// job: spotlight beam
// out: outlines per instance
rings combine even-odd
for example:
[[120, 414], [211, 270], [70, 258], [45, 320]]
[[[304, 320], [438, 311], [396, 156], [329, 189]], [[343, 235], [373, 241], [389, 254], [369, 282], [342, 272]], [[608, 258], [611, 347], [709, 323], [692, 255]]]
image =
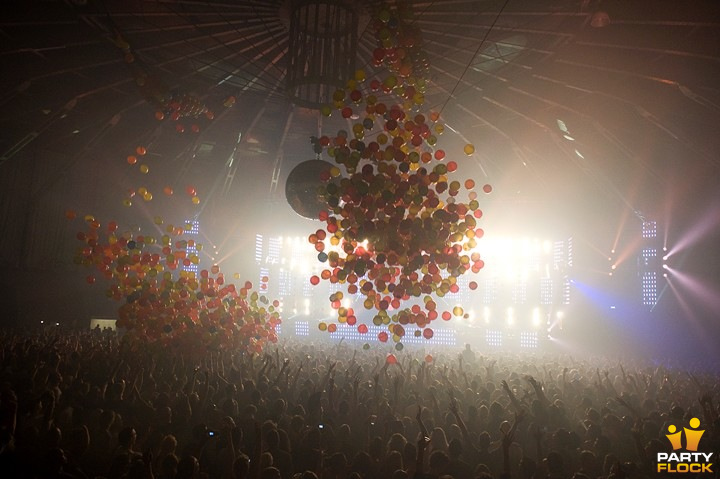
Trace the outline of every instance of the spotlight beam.
[[720, 208], [717, 207], [707, 208], [707, 214], [703, 217], [678, 240], [666, 254], [668, 258], [677, 253], [690, 247], [698, 242], [705, 237], [708, 233], [716, 228], [720, 223]]

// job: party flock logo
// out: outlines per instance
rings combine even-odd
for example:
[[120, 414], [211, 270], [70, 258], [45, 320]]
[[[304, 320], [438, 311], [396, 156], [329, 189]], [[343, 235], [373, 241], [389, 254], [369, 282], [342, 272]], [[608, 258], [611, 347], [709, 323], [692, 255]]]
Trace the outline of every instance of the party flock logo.
[[[669, 425], [668, 430], [669, 434], [666, 435], [673, 448], [673, 452], [669, 453], [665, 452], [661, 452], [657, 453], [657, 472], [676, 473], [712, 473], [712, 464], [711, 460], [713, 453], [697, 452], [699, 442], [705, 431], [698, 429], [700, 425], [700, 420], [696, 418], [692, 418], [689, 422], [690, 428], [684, 428], [683, 431], [678, 431], [676, 425]], [[685, 436], [685, 452], [676, 452], [683, 449], [682, 442], [683, 432]]]

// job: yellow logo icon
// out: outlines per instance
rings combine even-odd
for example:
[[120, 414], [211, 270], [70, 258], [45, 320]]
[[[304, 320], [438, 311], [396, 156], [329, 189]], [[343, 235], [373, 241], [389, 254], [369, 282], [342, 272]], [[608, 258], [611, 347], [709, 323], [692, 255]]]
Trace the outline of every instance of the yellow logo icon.
[[[693, 452], [698, 451], [698, 445], [701, 438], [705, 431], [696, 429], [700, 427], [700, 420], [697, 418], [693, 418], [688, 422], [691, 429], [683, 428], [685, 434], [686, 442], [685, 450]], [[668, 430], [669, 434], [666, 435], [670, 442], [674, 450], [682, 449], [682, 445], [681, 443], [683, 431], [677, 431], [676, 425], [669, 425]]]

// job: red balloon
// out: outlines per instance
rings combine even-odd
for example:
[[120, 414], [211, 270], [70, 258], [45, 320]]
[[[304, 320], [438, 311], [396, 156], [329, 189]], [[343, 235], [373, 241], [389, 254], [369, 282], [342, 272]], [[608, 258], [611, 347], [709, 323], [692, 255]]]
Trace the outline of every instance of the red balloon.
[[313, 285], [318, 285], [320, 281], [320, 278], [316, 275], [312, 275], [310, 279], [310, 283]]
[[432, 338], [434, 334], [432, 329], [428, 328], [427, 328], [423, 330], [423, 335], [425, 339], [430, 339]]
[[383, 342], [384, 343], [388, 341], [388, 334], [385, 332], [383, 331], [379, 333], [378, 336], [379, 341]]
[[388, 354], [386, 360], [387, 364], [395, 364], [397, 363], [397, 359], [395, 355], [393, 354]]
[[368, 327], [364, 324], [360, 324], [357, 329], [358, 329], [358, 332], [362, 334], [366, 334], [368, 331]]
[[483, 187], [483, 191], [487, 194], [491, 193], [493, 189], [491, 185], [489, 184], [485, 184]]

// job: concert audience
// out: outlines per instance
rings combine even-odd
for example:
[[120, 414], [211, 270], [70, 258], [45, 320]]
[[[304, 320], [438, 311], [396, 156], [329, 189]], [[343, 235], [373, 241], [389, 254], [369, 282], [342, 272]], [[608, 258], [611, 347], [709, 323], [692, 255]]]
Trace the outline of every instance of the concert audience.
[[719, 376], [627, 360], [584, 359], [546, 353], [520, 354], [497, 351], [434, 349], [407, 346], [388, 362], [384, 348], [365, 350], [347, 342], [308, 343], [281, 341], [260, 355], [216, 350], [199, 359], [160, 345], [135, 346], [107, 331], [65, 332], [59, 330], [28, 333], [0, 332], [0, 476], [9, 478], [208, 479], [618, 479], [656, 476], [656, 453], [673, 451], [667, 436], [671, 424], [681, 431], [693, 417], [700, 420], [702, 451], [718, 453], [720, 444], [718, 409], [713, 401], [720, 389]]

